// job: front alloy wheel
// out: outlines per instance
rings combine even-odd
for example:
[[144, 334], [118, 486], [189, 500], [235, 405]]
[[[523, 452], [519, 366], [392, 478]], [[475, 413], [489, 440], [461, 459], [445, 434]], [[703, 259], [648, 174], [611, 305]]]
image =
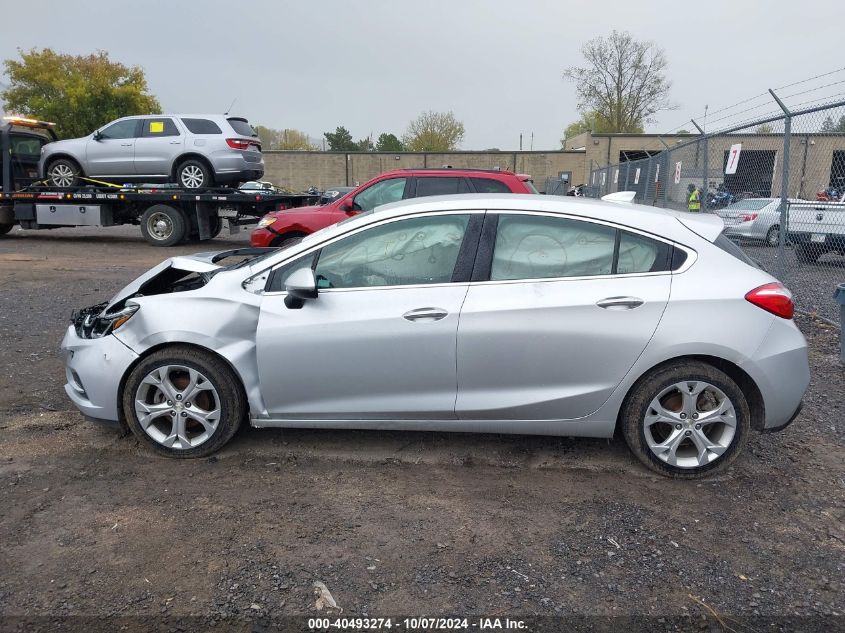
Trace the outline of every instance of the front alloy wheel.
[[218, 450], [234, 435], [246, 413], [244, 390], [230, 366], [215, 354], [195, 347], [178, 345], [159, 350], [142, 359], [127, 377], [123, 393], [123, 412], [130, 429], [140, 441], [159, 453], [171, 457], [183, 458], [207, 456]]
[[206, 376], [193, 368], [181, 365], [163, 365], [151, 371], [144, 377], [135, 393], [135, 412], [139, 425], [153, 440], [167, 448], [184, 450], [197, 447], [212, 437], [217, 429], [220, 418], [220, 397], [218, 391]]

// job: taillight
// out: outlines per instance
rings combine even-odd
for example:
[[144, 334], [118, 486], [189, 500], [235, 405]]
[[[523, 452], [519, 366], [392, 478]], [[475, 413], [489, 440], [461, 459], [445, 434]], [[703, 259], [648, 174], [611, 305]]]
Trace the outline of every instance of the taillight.
[[747, 222], [755, 220], [758, 216], [758, 214], [756, 213], [747, 213], [740, 215], [741, 222]]
[[225, 140], [229, 146], [234, 149], [241, 150], [245, 150], [249, 148], [251, 142], [247, 140], [233, 138], [229, 138]]
[[745, 299], [751, 303], [779, 317], [786, 319], [792, 319], [794, 312], [794, 305], [791, 294], [788, 289], [781, 284], [776, 282], [763, 285], [750, 291], [745, 295]]

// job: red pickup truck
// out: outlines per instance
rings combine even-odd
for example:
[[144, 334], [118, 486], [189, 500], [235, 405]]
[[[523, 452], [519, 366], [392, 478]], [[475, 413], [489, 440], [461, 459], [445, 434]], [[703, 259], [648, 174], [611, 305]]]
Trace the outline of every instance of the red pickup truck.
[[435, 169], [403, 169], [386, 172], [321, 206], [303, 207], [269, 213], [261, 219], [251, 235], [251, 244], [256, 247], [281, 246], [294, 243], [309, 234], [336, 223], [348, 217], [384, 204], [417, 197], [463, 193], [537, 193], [530, 176], [501, 170], [439, 168]]

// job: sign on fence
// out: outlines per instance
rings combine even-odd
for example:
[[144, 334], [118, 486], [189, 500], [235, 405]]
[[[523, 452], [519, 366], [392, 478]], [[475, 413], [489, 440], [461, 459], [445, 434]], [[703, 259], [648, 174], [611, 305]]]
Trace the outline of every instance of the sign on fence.
[[634, 182], [635, 185], [639, 183], [639, 179], [641, 170], [640, 168], [636, 168]]
[[660, 167], [660, 163], [656, 165], [655, 177], [654, 182], [657, 183], [659, 182]]
[[675, 166], [674, 183], [676, 184], [680, 184], [681, 175], [682, 161], [678, 161]]
[[725, 174], [736, 174], [738, 164], [740, 156], [742, 144], [738, 143], [731, 145], [725, 170]]
[[606, 183], [606, 172], [602, 172], [601, 176], [601, 186], [604, 187]]
[[616, 169], [614, 173], [614, 177], [613, 182], [614, 184], [618, 184], [619, 170], [620, 169]]

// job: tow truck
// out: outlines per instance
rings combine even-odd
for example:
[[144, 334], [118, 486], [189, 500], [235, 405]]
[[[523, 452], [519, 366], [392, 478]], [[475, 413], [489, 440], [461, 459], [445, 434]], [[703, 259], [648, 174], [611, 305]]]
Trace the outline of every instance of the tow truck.
[[57, 139], [54, 123], [21, 117], [4, 116], [0, 123], [0, 236], [9, 232], [16, 224], [27, 230], [55, 229], [64, 227], [138, 225], [145, 240], [153, 246], [173, 246], [188, 240], [209, 240], [221, 233], [224, 219], [231, 233], [237, 233], [241, 226], [255, 223], [268, 212], [314, 204], [319, 198], [313, 194], [260, 190], [245, 191], [230, 188], [184, 189], [174, 185], [120, 185], [87, 179], [79, 186], [68, 188], [47, 187], [39, 178], [38, 165], [42, 146]]

